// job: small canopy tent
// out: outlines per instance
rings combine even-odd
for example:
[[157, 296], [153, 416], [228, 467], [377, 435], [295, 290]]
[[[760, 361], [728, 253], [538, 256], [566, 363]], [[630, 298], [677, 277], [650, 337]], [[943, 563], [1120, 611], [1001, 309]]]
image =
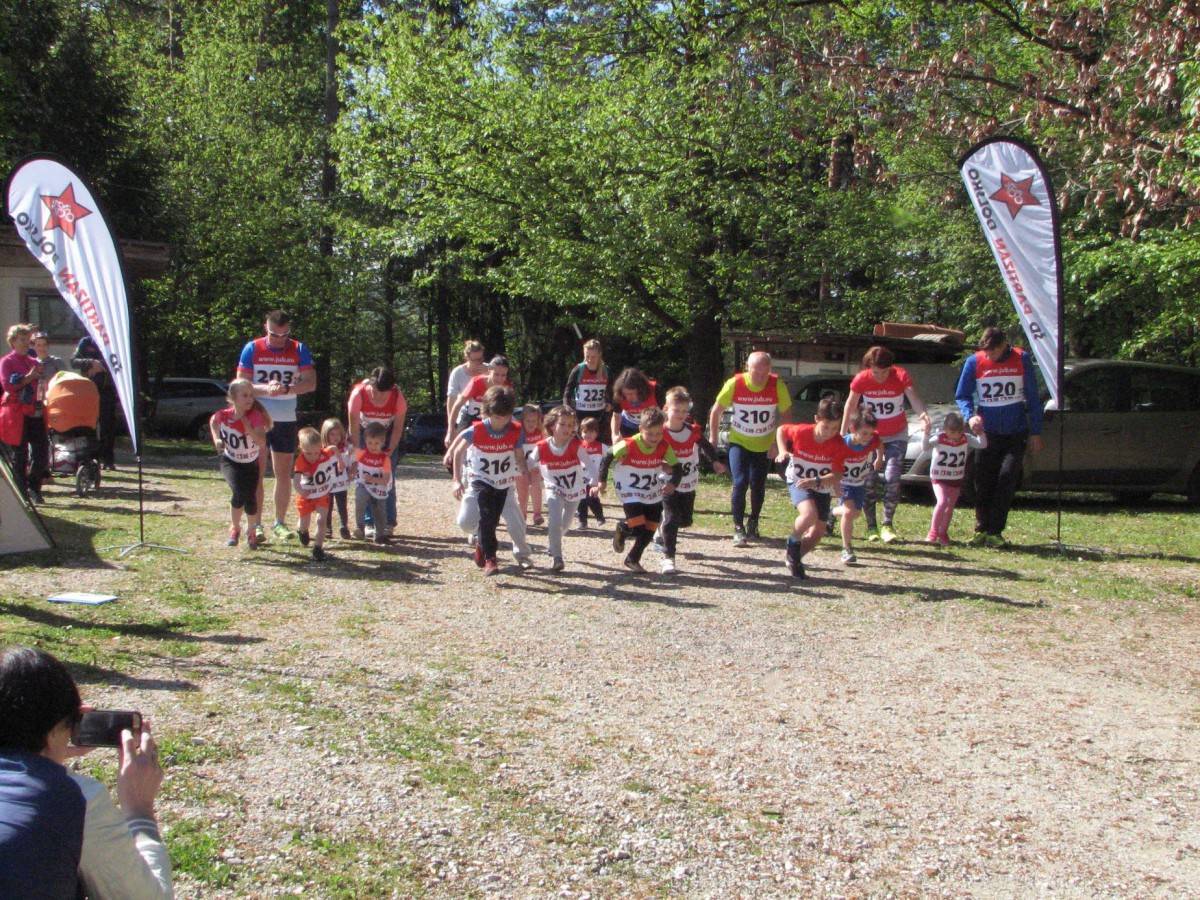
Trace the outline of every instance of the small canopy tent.
[[6, 458], [0, 453], [0, 555], [35, 551], [49, 549], [55, 546], [36, 511], [24, 502], [17, 489], [11, 469]]

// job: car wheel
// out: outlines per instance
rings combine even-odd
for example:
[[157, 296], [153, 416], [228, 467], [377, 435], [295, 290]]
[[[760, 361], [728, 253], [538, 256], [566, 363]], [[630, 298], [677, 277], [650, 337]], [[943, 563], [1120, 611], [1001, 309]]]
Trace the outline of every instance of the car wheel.
[[1200, 464], [1198, 464], [1194, 470], [1189, 480], [1187, 490], [1187, 496], [1188, 502], [1194, 505], [1200, 505]]
[[189, 427], [188, 434], [193, 439], [203, 442], [207, 442], [211, 441], [211, 435], [208, 416], [201, 416], [194, 420]]

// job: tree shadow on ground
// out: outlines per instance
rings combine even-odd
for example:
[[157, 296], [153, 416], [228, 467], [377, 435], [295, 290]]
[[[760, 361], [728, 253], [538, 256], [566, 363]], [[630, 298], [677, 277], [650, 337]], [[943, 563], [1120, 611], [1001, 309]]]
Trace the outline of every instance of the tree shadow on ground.
[[1003, 596], [953, 588], [934, 588], [922, 586], [891, 584], [881, 584], [850, 579], [839, 579], [838, 583], [850, 590], [878, 596], [916, 595], [918, 602], [933, 603], [976, 600], [1003, 606], [1025, 609], [1041, 609], [1046, 607], [1041, 600], [1020, 600]]
[[112, 669], [95, 665], [63, 660], [77, 683], [105, 685], [143, 691], [165, 691], [190, 693], [199, 691], [198, 686], [190, 681], [179, 679], [169, 679], [134, 676]]
[[245, 564], [250, 565], [343, 580], [361, 580], [403, 583], [418, 581], [440, 583], [434, 576], [439, 570], [432, 563], [422, 564], [386, 551], [395, 547], [390, 545], [378, 549], [386, 552], [368, 559], [348, 556], [349, 551], [361, 554], [369, 545], [360, 544], [357, 548], [339, 553], [336, 545], [325, 544], [326, 559], [318, 563], [311, 557], [311, 549], [297, 545], [280, 552], [277, 547], [274, 552], [263, 551], [244, 557]]
[[[938, 555], [928, 554], [940, 563], [948, 563], [944, 565], [929, 564], [921, 562], [913, 563], [903, 559], [894, 561], [885, 555], [866, 554], [858, 551], [859, 569], [865, 563], [869, 564], [866, 568], [874, 570], [892, 570], [944, 575], [948, 577], [972, 577], [998, 579], [1008, 581], [1026, 581], [1025, 576], [1015, 570], [989, 567], [977, 567], [966, 565], [964, 561], [944, 553]], [[927, 554], [919, 554], [923, 559]]]
[[133, 623], [94, 621], [75, 618], [50, 609], [45, 609], [25, 603], [0, 602], [0, 615], [10, 615], [41, 625], [60, 628], [69, 628], [76, 631], [99, 630], [113, 631], [121, 635], [156, 640], [168, 640], [188, 643], [199, 642], [233, 646], [263, 643], [264, 638], [234, 633], [195, 634], [177, 629], [187, 625], [186, 621], [169, 618], [149, 623]]
[[4, 559], [18, 565], [26, 561], [38, 563], [47, 568], [57, 567], [73, 569], [115, 569], [120, 567], [101, 559], [94, 544], [94, 538], [99, 528], [58, 518], [49, 514], [54, 512], [53, 508], [41, 507], [38, 512], [55, 545], [53, 548], [8, 556]]
[[[110, 506], [95, 502], [88, 502], [78, 501], [70, 504], [71, 511], [84, 511], [102, 514], [137, 517], [140, 513], [136, 502], [128, 506]], [[145, 511], [147, 518], [153, 517], [162, 518], [180, 518], [187, 517], [187, 513], [183, 511], [166, 511], [159, 509]], [[104, 494], [93, 495], [97, 501], [105, 499]]]
[[1051, 543], [1049, 544], [1013, 545], [996, 552], [1028, 555], [1049, 559], [1059, 559], [1065, 562], [1104, 562], [1128, 560], [1169, 561], [1195, 564], [1200, 563], [1200, 556], [1193, 556], [1150, 552], [1139, 553], [1092, 547], [1083, 547], [1066, 544]]

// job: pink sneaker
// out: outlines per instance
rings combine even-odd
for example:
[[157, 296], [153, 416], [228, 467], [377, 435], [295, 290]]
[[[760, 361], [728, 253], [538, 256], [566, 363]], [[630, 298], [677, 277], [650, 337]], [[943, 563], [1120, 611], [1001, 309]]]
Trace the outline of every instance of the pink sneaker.
[[240, 533], [240, 528], [230, 526], [227, 542], [227, 546], [234, 547], [238, 544]]
[[947, 534], [943, 533], [936, 538], [941, 547], [947, 547], [951, 546], [951, 542]]
[[925, 542], [928, 543], [938, 543], [939, 539], [937, 534], [932, 531], [926, 535]]

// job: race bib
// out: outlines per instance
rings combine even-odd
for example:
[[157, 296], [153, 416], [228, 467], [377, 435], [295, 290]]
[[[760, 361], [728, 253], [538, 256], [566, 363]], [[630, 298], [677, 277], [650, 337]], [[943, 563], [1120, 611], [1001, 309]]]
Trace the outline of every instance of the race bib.
[[265, 385], [275, 381], [290, 386], [295, 383], [299, 370], [298, 366], [293, 364], [271, 363], [263, 363], [255, 362], [253, 370], [253, 380], [255, 384]]
[[604, 410], [606, 387], [604, 383], [588, 383], [580, 382], [577, 386], [575, 394], [575, 407], [580, 412], [599, 412]]
[[514, 451], [510, 449], [499, 452], [489, 452], [480, 450], [477, 446], [472, 446], [471, 480], [483, 482], [496, 489], [508, 488], [515, 483], [517, 475]]
[[341, 467], [336, 473], [330, 489], [332, 493], [337, 493], [348, 490], [350, 483], [349, 462], [345, 455], [341, 454], [335, 456], [341, 463]]
[[1025, 401], [1023, 376], [1019, 374], [1011, 375], [990, 375], [978, 380], [977, 385], [980, 406], [1002, 406]]
[[[793, 456], [788, 467], [788, 480], [795, 483], [805, 480], [825, 477], [832, 472], [832, 465], [827, 462], [816, 462]], [[831, 493], [827, 488], [821, 487], [813, 489], [821, 493]]]
[[618, 463], [614, 468], [614, 483], [620, 500], [624, 503], [640, 503], [651, 504], [659, 502], [663, 499], [663, 490], [664, 482], [659, 468], [638, 468]]
[[686, 455], [680, 451], [676, 451], [676, 455], [682, 468], [683, 474], [680, 482], [676, 489], [679, 492], [691, 493], [696, 491], [700, 478], [700, 459], [697, 447], [693, 446], [690, 453]]
[[903, 413], [903, 395], [890, 395], [878, 397], [862, 396], [862, 404], [879, 420], [894, 418]]
[[577, 466], [572, 469], [564, 470], [555, 470], [543, 469], [543, 480], [547, 490], [565, 501], [577, 501], [586, 497], [587, 485], [582, 467]]
[[260, 453], [260, 446], [250, 435], [221, 424], [219, 428], [219, 435], [224, 444], [224, 455], [236, 463], [248, 463], [258, 460]]
[[959, 446], [947, 446], [939, 444], [933, 446], [930, 467], [930, 477], [935, 480], [942, 481], [955, 481], [962, 480], [965, 476], [965, 470], [969, 448], [966, 444]]
[[842, 479], [842, 484], [849, 486], [859, 486], [864, 484], [867, 473], [872, 467], [872, 463], [869, 458], [858, 462], [846, 462], [844, 468]]
[[301, 494], [305, 499], [314, 500], [329, 495], [340, 464], [338, 457], [334, 456], [321, 462], [313, 472], [300, 475]]
[[776, 418], [776, 405], [755, 405], [739, 403], [735, 400], [732, 409], [732, 426], [734, 430], [743, 435], [750, 437], [761, 437], [771, 434], [775, 428]]

